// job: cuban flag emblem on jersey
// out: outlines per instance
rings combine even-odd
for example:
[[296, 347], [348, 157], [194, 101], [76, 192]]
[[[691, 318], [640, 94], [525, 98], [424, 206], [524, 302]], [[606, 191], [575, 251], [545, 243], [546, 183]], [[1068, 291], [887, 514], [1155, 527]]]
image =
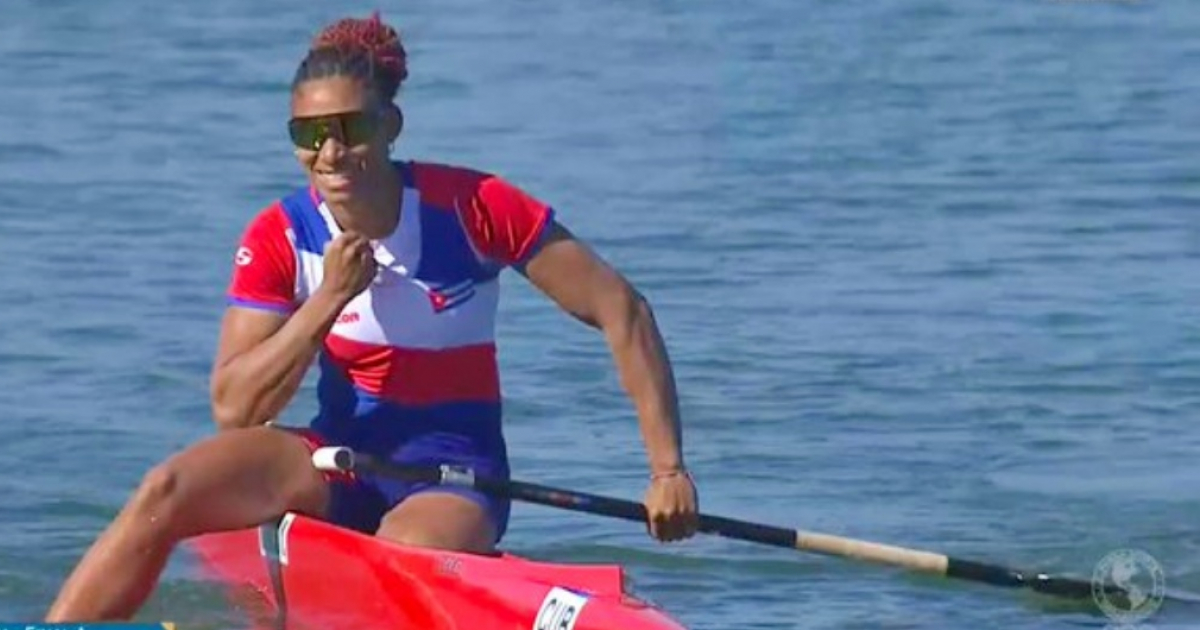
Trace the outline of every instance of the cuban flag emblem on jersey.
[[468, 279], [458, 283], [438, 286], [418, 281], [416, 282], [424, 289], [434, 311], [438, 313], [451, 309], [471, 299], [475, 294], [474, 280]]

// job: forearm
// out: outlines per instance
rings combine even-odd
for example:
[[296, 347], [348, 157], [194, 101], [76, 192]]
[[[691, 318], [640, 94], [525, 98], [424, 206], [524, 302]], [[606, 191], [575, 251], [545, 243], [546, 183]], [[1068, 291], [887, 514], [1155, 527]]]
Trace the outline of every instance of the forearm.
[[664, 473], [683, 469], [682, 434], [674, 376], [666, 348], [650, 307], [644, 300], [636, 298], [620, 309], [620, 314], [604, 326], [605, 335], [613, 354], [622, 385], [634, 403], [652, 473]]
[[222, 429], [257, 426], [265, 423], [279, 414], [294, 396], [325, 338], [344, 305], [344, 301], [318, 290], [310, 299], [304, 302], [279, 330], [254, 348], [234, 358], [217, 370], [214, 379], [212, 396], [214, 419]]

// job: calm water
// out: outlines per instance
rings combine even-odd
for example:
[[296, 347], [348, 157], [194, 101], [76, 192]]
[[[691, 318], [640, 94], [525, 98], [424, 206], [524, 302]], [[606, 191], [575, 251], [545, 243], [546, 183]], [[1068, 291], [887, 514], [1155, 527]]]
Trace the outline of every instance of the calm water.
[[[499, 172], [557, 206], [561, 217], [640, 286], [655, 305], [675, 362], [687, 424], [687, 452], [708, 511], [1085, 576], [1108, 551], [1133, 546], [1160, 560], [1170, 586], [1200, 591], [1200, 317], [1200, 196], [1194, 158], [1200, 154], [1200, 6], [1162, 0], [969, 2], [697, 3], [418, 0], [388, 9], [411, 49], [406, 132], [396, 155], [460, 163]], [[283, 132], [287, 81], [316, 28], [337, 16], [368, 12], [370, 4], [221, 0], [163, 6], [148, 0], [5, 0], [0, 30], [0, 293], [0, 460], [5, 506], [0, 513], [0, 620], [40, 616], [66, 573], [150, 464], [208, 432], [206, 378], [236, 237], [252, 213], [301, 180]], [[908, 577], [889, 570], [709, 538], [661, 547], [630, 524], [519, 505], [507, 547], [539, 558], [625, 562], [641, 591], [693, 628], [1101, 628], [1107, 619], [1012, 592]], [[512, 456], [523, 479], [636, 498], [643, 491], [643, 456], [633, 417], [599, 336], [568, 319], [514, 276], [507, 279], [500, 334]], [[220, 627], [230, 614], [212, 589], [195, 581], [181, 553], [147, 614]], [[1167, 608], [1151, 622], [1162, 628], [1200, 626], [1200, 611]], [[303, 423], [312, 409], [306, 395], [288, 418]]]

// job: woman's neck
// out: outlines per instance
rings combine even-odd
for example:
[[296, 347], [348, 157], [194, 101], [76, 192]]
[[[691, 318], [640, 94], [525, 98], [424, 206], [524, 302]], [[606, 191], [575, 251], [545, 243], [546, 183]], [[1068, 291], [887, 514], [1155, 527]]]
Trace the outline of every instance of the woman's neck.
[[385, 171], [372, 178], [363, 197], [344, 203], [326, 203], [335, 219], [343, 231], [354, 231], [370, 239], [382, 239], [393, 233], [399, 222], [401, 211], [402, 191], [398, 172], [389, 166]]

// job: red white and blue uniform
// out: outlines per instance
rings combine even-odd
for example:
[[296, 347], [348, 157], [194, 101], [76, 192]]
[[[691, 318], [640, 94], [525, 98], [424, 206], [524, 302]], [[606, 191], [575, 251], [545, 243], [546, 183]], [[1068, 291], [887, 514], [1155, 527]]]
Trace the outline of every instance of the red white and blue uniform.
[[[373, 284], [347, 304], [326, 338], [319, 358], [318, 413], [303, 434], [311, 449], [323, 444], [343, 445], [405, 463], [467, 465], [488, 476], [507, 477], [510, 472], [501, 424], [502, 408], [495, 339], [500, 272], [507, 267], [520, 267], [534, 254], [553, 220], [553, 209], [497, 176], [452, 166], [407, 162], [396, 164], [404, 180], [400, 221], [393, 234], [372, 243], [379, 271]], [[228, 296], [230, 305], [291, 314], [322, 283], [324, 246], [342, 231], [315, 189], [305, 187], [260, 211], [247, 227], [238, 250]], [[424, 486], [359, 476], [332, 479], [331, 521], [363, 531], [373, 532], [386, 511]], [[439, 489], [458, 492], [486, 507], [501, 535], [508, 523], [509, 504], [472, 491]]]

